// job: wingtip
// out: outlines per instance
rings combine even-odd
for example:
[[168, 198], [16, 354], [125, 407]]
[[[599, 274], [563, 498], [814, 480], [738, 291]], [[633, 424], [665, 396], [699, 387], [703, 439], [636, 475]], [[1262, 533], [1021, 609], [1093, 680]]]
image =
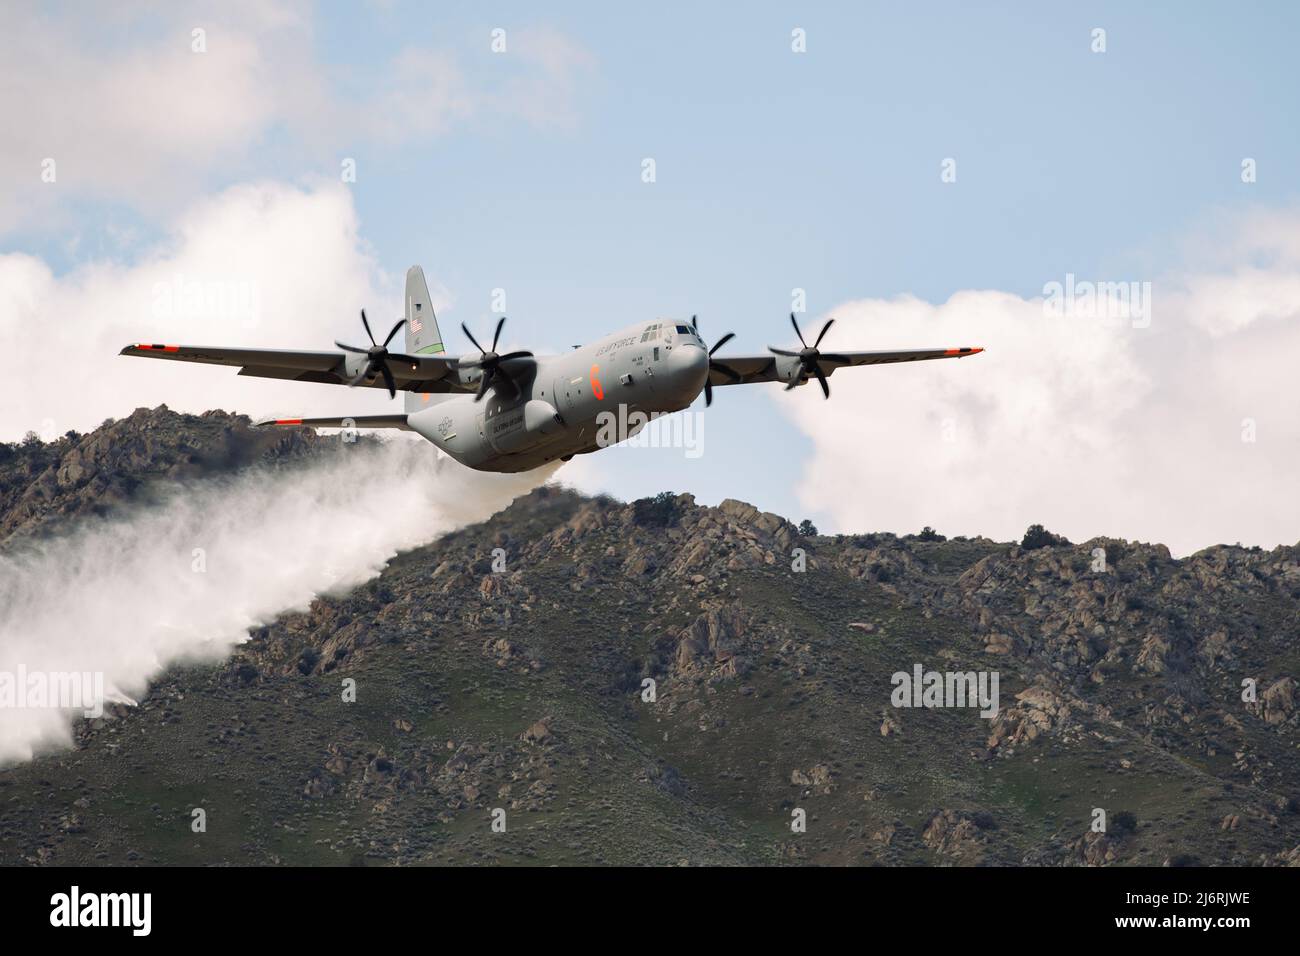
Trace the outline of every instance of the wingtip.
[[965, 357], [983, 352], [985, 349], [982, 347], [960, 347], [946, 350], [947, 356], [960, 357]]
[[252, 422], [253, 427], [278, 426], [294, 426], [301, 425], [303, 421], [302, 418], [286, 418], [266, 417]]

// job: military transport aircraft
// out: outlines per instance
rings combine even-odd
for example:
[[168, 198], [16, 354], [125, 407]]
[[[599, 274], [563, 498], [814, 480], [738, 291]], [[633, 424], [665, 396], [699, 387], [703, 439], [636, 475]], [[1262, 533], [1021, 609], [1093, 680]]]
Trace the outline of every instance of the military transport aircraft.
[[[827, 399], [831, 395], [827, 379], [839, 367], [964, 357], [984, 350], [971, 347], [898, 351], [821, 352], [818, 348], [834, 320], [828, 320], [811, 346], [805, 340], [793, 313], [790, 318], [802, 347], [798, 351], [769, 347], [768, 354], [716, 357], [715, 353], [734, 336], [729, 332], [707, 349], [693, 317], [690, 324], [664, 320], [634, 325], [563, 355], [541, 358], [528, 351], [496, 352], [505, 318], [498, 320], [491, 347], [485, 350], [462, 323], [463, 332], [481, 354], [464, 358], [446, 356], [422, 269], [415, 265], [406, 277], [406, 313], [380, 344], [375, 339], [363, 309], [360, 316], [372, 346], [365, 348], [335, 342], [340, 351], [300, 351], [133, 344], [120, 351], [125, 355], [241, 367], [240, 375], [310, 382], [386, 388], [394, 399], [398, 390], [405, 392], [404, 413], [336, 418], [286, 418], [263, 420], [260, 425], [407, 429], [416, 432], [463, 465], [483, 471], [518, 472], [600, 449], [601, 416], [622, 405], [642, 419], [690, 407], [703, 389], [706, 405], [711, 404], [713, 386], [784, 381], [788, 390], [816, 379]], [[405, 352], [389, 352], [388, 345], [405, 325]], [[632, 436], [638, 428], [618, 436], [618, 441]]]

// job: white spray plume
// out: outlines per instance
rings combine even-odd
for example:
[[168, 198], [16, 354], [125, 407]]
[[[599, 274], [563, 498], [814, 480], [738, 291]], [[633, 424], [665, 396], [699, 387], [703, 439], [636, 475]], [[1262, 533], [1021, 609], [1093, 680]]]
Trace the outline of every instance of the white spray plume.
[[[378, 574], [394, 554], [503, 509], [516, 497], [545, 482], [555, 467], [517, 475], [479, 474], [438, 455], [431, 445], [402, 437], [379, 445], [360, 443], [346, 447], [330, 461], [277, 471], [254, 468], [231, 477], [181, 486], [160, 503], [80, 524], [68, 535], [42, 541], [0, 559], [0, 675], [102, 672], [106, 698], [129, 701], [142, 695], [151, 679], [174, 662], [220, 660], [247, 637], [247, 631], [284, 611], [305, 608], [315, 596], [351, 588]], [[0, 708], [0, 765], [31, 759], [35, 754], [71, 744], [72, 722], [81, 712], [42, 707]]]

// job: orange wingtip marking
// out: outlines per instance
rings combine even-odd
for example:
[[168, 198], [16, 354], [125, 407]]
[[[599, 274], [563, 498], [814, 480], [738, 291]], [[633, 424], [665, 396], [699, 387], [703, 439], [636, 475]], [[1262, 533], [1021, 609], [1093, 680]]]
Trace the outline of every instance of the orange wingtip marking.
[[155, 350], [173, 352], [179, 351], [179, 345], [147, 344], [142, 343], [135, 346], [138, 350]]
[[983, 347], [964, 347], [962, 348], [949, 349], [945, 351], [945, 355], [950, 356], [961, 356], [977, 354], [985, 350]]
[[279, 419], [275, 420], [275, 424], [280, 425], [302, 425], [302, 419]]

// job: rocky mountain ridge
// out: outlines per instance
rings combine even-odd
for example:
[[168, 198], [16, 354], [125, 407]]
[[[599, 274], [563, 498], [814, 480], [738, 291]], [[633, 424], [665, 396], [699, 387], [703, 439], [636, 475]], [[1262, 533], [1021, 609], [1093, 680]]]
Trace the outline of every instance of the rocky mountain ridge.
[[33, 432], [19, 443], [0, 443], [0, 541], [51, 530], [54, 525], [90, 515], [101, 515], [148, 494], [152, 484], [209, 477], [259, 464], [270, 465], [304, 459], [334, 447], [309, 430], [253, 429], [248, 417], [214, 410], [200, 415], [175, 414], [164, 405], [152, 410], [140, 408], [123, 420], [108, 420], [91, 433], [68, 432], [53, 441], [44, 442]]
[[[380, 863], [850, 863], [932, 865], [1300, 864], [1300, 725], [1294, 680], [1300, 669], [1300, 548], [1214, 547], [1177, 561], [1161, 546], [1104, 539], [1039, 547], [926, 535], [815, 536], [738, 500], [702, 508], [689, 494], [625, 503], [543, 486], [491, 519], [399, 556], [371, 583], [266, 623], [221, 667], [171, 668], [142, 703], [78, 725], [76, 749], [0, 772], [0, 859], [5, 862]], [[176, 432], [157, 465], [141, 450], [124, 473], [165, 476], [194, 448], [242, 448], [234, 468], [330, 453], [303, 429], [273, 446], [245, 445], [237, 420], [188, 421], [157, 411]], [[891, 704], [891, 676], [919, 665], [945, 671], [999, 673], [1002, 708], [989, 720], [966, 708], [905, 709]], [[83, 505], [24, 491], [23, 518], [4, 527], [31, 529], [43, 512], [77, 515]], [[211, 822], [203, 835], [188, 826], [197, 805]]]

